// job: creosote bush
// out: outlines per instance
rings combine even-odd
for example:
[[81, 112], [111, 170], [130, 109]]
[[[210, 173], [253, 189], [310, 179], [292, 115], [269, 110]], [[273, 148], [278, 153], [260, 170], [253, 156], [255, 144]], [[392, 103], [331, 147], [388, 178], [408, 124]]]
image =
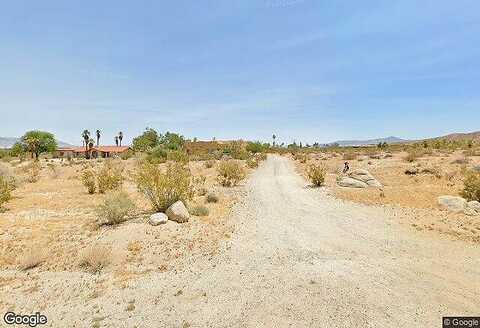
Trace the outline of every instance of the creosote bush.
[[251, 157], [247, 159], [246, 163], [248, 167], [253, 169], [258, 167], [259, 165], [259, 164], [258, 160], [254, 157]]
[[11, 199], [11, 192], [15, 189], [15, 185], [13, 181], [6, 177], [7, 176], [0, 175], [0, 209], [1, 209], [3, 205]]
[[469, 171], [465, 173], [464, 186], [464, 188], [461, 193], [461, 196], [465, 198], [470, 201], [480, 201], [480, 172], [470, 171]]
[[134, 177], [138, 189], [150, 202], [155, 211], [163, 212], [172, 204], [179, 200], [186, 202], [192, 198], [194, 190], [190, 170], [179, 163], [169, 163], [165, 171], [158, 166], [147, 162], [140, 162], [137, 168]]
[[100, 169], [97, 174], [97, 180], [98, 190], [100, 193], [104, 193], [107, 191], [118, 189], [123, 183], [123, 178], [122, 174], [123, 170], [123, 166], [116, 161], [110, 160], [106, 160]]
[[423, 156], [424, 153], [421, 151], [417, 149], [413, 149], [409, 151], [408, 151], [407, 155], [404, 158], [405, 161], [409, 162], [413, 162], [415, 161], [422, 156]]
[[217, 178], [221, 185], [227, 187], [236, 186], [241, 180], [245, 178], [245, 170], [239, 162], [235, 160], [229, 160], [227, 161], [223, 161], [218, 165], [217, 170], [218, 175]]
[[202, 205], [196, 205], [189, 208], [189, 212], [191, 215], [198, 216], [208, 216], [209, 214], [209, 209], [206, 207]]
[[97, 223], [100, 225], [109, 225], [118, 224], [127, 220], [129, 214], [131, 214], [135, 207], [135, 205], [126, 192], [121, 191], [119, 192], [113, 192], [108, 194], [105, 199], [103, 204], [99, 205], [96, 210], [97, 214]]
[[24, 170], [27, 175], [27, 181], [31, 183], [34, 183], [38, 181], [40, 177], [41, 167], [40, 161], [34, 160], [24, 167]]
[[81, 174], [81, 180], [84, 186], [86, 187], [89, 194], [94, 194], [96, 190], [96, 178], [94, 170], [91, 168], [84, 168]]
[[307, 167], [307, 175], [312, 184], [317, 187], [323, 185], [325, 181], [326, 171], [327, 171], [325, 167], [321, 165], [311, 164]]

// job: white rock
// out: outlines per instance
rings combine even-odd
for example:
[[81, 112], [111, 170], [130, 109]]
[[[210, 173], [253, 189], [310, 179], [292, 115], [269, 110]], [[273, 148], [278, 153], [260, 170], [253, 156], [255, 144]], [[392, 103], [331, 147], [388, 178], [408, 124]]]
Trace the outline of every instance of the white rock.
[[467, 205], [467, 201], [464, 198], [456, 196], [442, 196], [438, 197], [438, 204], [443, 207], [451, 211], [456, 212], [461, 212], [465, 210]]
[[188, 222], [188, 221], [190, 217], [189, 213], [182, 201], [178, 201], [173, 204], [167, 209], [166, 214], [170, 220], [180, 223]]
[[348, 177], [342, 177], [337, 183], [339, 186], [353, 188], [364, 188], [368, 187], [367, 183]]
[[379, 187], [383, 186], [382, 185], [379, 181], [375, 179], [375, 178], [369, 171], [362, 169], [357, 169], [349, 173], [349, 177], [353, 179], [358, 180], [365, 183], [370, 186]]
[[151, 215], [149, 219], [149, 224], [150, 224], [154, 226], [167, 223], [168, 219], [168, 216], [164, 213], [155, 213]]

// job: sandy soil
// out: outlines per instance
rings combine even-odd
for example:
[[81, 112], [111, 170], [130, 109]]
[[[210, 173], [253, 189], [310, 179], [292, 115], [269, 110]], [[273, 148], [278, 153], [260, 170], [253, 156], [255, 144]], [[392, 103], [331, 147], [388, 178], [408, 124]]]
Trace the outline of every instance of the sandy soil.
[[[283, 157], [271, 156], [252, 176], [246, 186], [248, 194], [235, 208], [229, 223], [234, 229], [231, 239], [223, 240], [218, 253], [208, 255], [200, 253], [180, 258], [175, 270], [152, 270], [137, 276], [122, 287], [113, 283], [111, 271], [95, 275], [82, 272], [21, 272], [6, 269], [1, 272], [0, 297], [9, 307], [24, 313], [40, 310], [48, 316], [51, 327], [344, 327], [438, 327], [442, 315], [478, 315], [480, 290], [480, 249], [478, 245], [413, 230], [398, 224], [398, 217], [391, 209], [365, 206], [335, 199], [321, 189], [311, 189], [295, 171], [293, 163]], [[161, 236], [161, 229], [171, 229], [167, 226], [156, 231]]]

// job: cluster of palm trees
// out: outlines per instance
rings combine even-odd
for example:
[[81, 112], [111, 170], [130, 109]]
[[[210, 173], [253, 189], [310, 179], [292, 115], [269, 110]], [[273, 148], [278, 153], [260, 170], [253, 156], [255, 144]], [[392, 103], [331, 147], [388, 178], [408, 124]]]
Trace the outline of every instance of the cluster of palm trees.
[[[85, 148], [86, 152], [86, 157], [90, 159], [90, 152], [94, 145], [94, 141], [89, 130], [84, 130], [82, 133], [83, 144]], [[123, 138], [123, 132], [120, 131], [115, 137], [115, 142], [116, 146], [121, 146], [121, 145]], [[96, 145], [98, 148], [101, 135], [101, 131], [97, 129], [95, 133], [96, 137]]]

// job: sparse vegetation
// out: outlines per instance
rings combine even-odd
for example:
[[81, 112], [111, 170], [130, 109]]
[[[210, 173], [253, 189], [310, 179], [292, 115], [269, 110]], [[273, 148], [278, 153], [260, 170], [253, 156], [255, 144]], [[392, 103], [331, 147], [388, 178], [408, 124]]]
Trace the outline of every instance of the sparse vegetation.
[[325, 181], [326, 172], [326, 168], [322, 165], [310, 164], [307, 168], [307, 175], [310, 181], [314, 186], [318, 187], [323, 185]]
[[46, 255], [43, 249], [41, 248], [33, 248], [31, 249], [26, 251], [19, 257], [17, 265], [18, 269], [23, 270], [27, 270], [38, 266], [45, 261]]
[[98, 206], [96, 211], [97, 213], [97, 223], [100, 225], [111, 225], [118, 224], [127, 220], [128, 215], [135, 209], [135, 205], [126, 192], [121, 191], [119, 192], [113, 192], [107, 195], [104, 201], [104, 203]]
[[138, 166], [134, 177], [139, 191], [149, 200], [152, 206], [156, 211], [163, 212], [172, 204], [179, 200], [186, 202], [193, 196], [194, 189], [192, 183], [192, 177], [189, 169], [178, 163], [171, 163], [167, 165], [166, 171], [164, 171], [156, 165], [146, 162], [141, 162]]
[[251, 156], [253, 157], [248, 158], [246, 161], [246, 163], [248, 167], [254, 169], [252, 168], [257, 168], [259, 164], [258, 160], [256, 159], [258, 158]]
[[123, 178], [122, 174], [123, 170], [123, 166], [118, 161], [114, 161], [109, 159], [104, 162], [97, 175], [97, 181], [98, 191], [101, 193], [105, 193], [106, 191], [115, 190], [119, 188], [123, 183]]
[[93, 245], [83, 250], [80, 255], [79, 266], [90, 272], [95, 273], [99, 272], [106, 267], [111, 263], [112, 252], [110, 248], [106, 246], [100, 245]]
[[223, 161], [218, 165], [217, 170], [218, 175], [217, 178], [221, 185], [227, 187], [236, 186], [241, 180], [245, 178], [245, 170], [238, 161], [234, 160], [229, 160], [227, 161]]
[[41, 168], [41, 164], [37, 161], [33, 161], [24, 167], [24, 171], [27, 175], [27, 181], [31, 183], [34, 183], [38, 181], [40, 177]]
[[219, 197], [216, 194], [212, 193], [208, 193], [206, 198], [206, 202], [209, 203], [217, 203], [219, 201]]
[[407, 152], [407, 154], [404, 158], [405, 161], [409, 162], [413, 162], [415, 161], [423, 155], [422, 151], [421, 151], [418, 149], [411, 149], [411, 150]]
[[210, 168], [214, 167], [215, 163], [215, 161], [213, 160], [207, 160], [206, 162], [205, 160], [204, 166], [205, 164], [205, 168]]
[[472, 171], [468, 171], [465, 175], [464, 183], [464, 187], [461, 193], [462, 197], [466, 198], [468, 200], [480, 201], [480, 172]]
[[0, 175], [0, 209], [2, 209], [2, 206], [11, 199], [11, 192], [13, 191], [14, 187], [14, 186], [11, 181], [8, 180], [6, 176]]
[[94, 170], [92, 168], [88, 167], [83, 169], [81, 175], [81, 180], [84, 186], [86, 187], [89, 194], [94, 194], [96, 190], [96, 178]]
[[190, 208], [189, 209], [189, 213], [195, 216], [208, 216], [209, 214], [209, 209], [206, 207], [202, 205], [195, 205]]

